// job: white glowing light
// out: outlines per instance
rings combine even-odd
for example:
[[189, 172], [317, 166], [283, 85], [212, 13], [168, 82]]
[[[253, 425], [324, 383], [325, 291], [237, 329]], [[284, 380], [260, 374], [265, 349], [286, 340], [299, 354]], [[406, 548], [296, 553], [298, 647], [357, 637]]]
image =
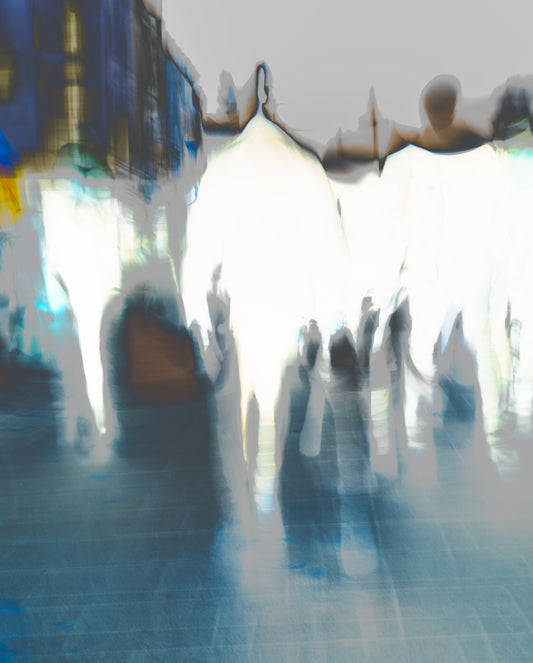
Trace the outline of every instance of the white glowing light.
[[[507, 300], [511, 301], [513, 315], [523, 323], [516, 407], [524, 412], [530, 408], [533, 385], [533, 330], [527, 285], [533, 280], [532, 189], [527, 185], [533, 169], [531, 156], [502, 152], [488, 146], [457, 155], [437, 155], [412, 147], [390, 157], [381, 177], [371, 173], [353, 185], [330, 182], [316, 159], [301, 150], [277, 127], [261, 117], [254, 118], [240, 137], [212, 157], [189, 212], [186, 256], [183, 268], [183, 295], [188, 321], [199, 320], [205, 336], [209, 326], [206, 298], [214, 268], [222, 263], [222, 285], [231, 297], [231, 321], [236, 337], [240, 360], [243, 404], [254, 389], [259, 401], [263, 431], [270, 430], [259, 465], [272, 464], [272, 416], [284, 364], [296, 351], [299, 327], [311, 318], [317, 319], [327, 348], [329, 337], [343, 322], [356, 329], [362, 297], [371, 291], [376, 305], [382, 309], [376, 349], [399, 287], [408, 293], [413, 321], [411, 351], [416, 364], [429, 378], [433, 372], [432, 351], [440, 330], [444, 349], [456, 312], [463, 310], [465, 338], [476, 352], [486, 426], [490, 431], [497, 423], [501, 385], [511, 375], [509, 347], [504, 325]], [[110, 198], [98, 200], [45, 185], [42, 197], [49, 265], [65, 280], [77, 321], [89, 396], [99, 425], [103, 425], [102, 380], [99, 345], [101, 313], [112, 290], [120, 285], [120, 263], [137, 259], [141, 242], [132, 219], [121, 221], [117, 202]], [[427, 387], [411, 382], [408, 387], [407, 424], [415, 423], [418, 399], [429, 398]], [[167, 251], [166, 229], [159, 218], [155, 228], [155, 249], [161, 254]], [[63, 306], [62, 296], [52, 284], [48, 292], [54, 308]], [[383, 409], [386, 393], [372, 402]], [[337, 213], [337, 197], [341, 201], [342, 220]]]
[[[256, 389], [262, 411], [271, 412], [284, 360], [294, 353], [298, 326], [315, 316], [327, 338], [343, 322], [355, 329], [362, 297], [372, 291], [375, 305], [381, 308], [381, 325], [375, 340], [378, 349], [386, 320], [394, 305], [394, 297], [401, 287], [409, 295], [412, 319], [411, 352], [416, 364], [429, 379], [433, 374], [433, 348], [441, 331], [444, 350], [457, 312], [463, 311], [465, 338], [476, 354], [486, 428], [489, 432], [497, 426], [502, 379], [509, 374], [509, 349], [504, 326], [507, 299], [511, 298], [516, 315], [523, 320], [526, 339], [531, 325], [523, 285], [531, 270], [529, 227], [532, 190], [524, 185], [523, 167], [515, 159], [505, 164], [497, 150], [488, 145], [465, 153], [438, 155], [411, 146], [390, 157], [381, 178], [371, 172], [355, 184], [326, 183], [323, 171], [271, 124], [257, 116], [236, 141], [212, 157], [188, 221], [188, 250], [184, 272], [184, 298], [189, 319], [197, 319], [205, 330], [209, 325], [205, 300], [214, 266], [223, 263], [223, 283], [232, 298], [232, 319], [240, 354], [244, 404], [251, 389]], [[409, 428], [416, 424], [418, 400], [431, 401], [431, 391], [426, 384], [408, 381], [407, 420]], [[533, 353], [525, 349], [520, 375], [523, 382], [533, 381]], [[503, 257], [502, 247], [512, 247], [515, 242], [521, 248]], [[339, 197], [343, 218], [340, 225], [335, 207]]]
[[[411, 352], [419, 368], [428, 375], [432, 375], [432, 350], [441, 329], [445, 346], [456, 312], [463, 310], [466, 341], [476, 350], [486, 427], [493, 430], [497, 424], [501, 378], [509, 372], [509, 353], [504, 326], [507, 298], [511, 298], [514, 314], [525, 322], [525, 329], [530, 329], [526, 284], [531, 272], [531, 188], [523, 186], [527, 158], [521, 165], [515, 158], [488, 145], [462, 154], [441, 155], [410, 147], [389, 158], [382, 176], [369, 175], [356, 184], [333, 184], [341, 200], [343, 219], [353, 261], [354, 283], [359, 283], [357, 298], [362, 297], [367, 289], [373, 289], [376, 305], [382, 307], [382, 325], [391, 309], [391, 296], [401, 285], [407, 289], [413, 321]], [[418, 398], [428, 390], [412, 382], [408, 391], [407, 420], [414, 423]], [[528, 347], [522, 344], [525, 353], [520, 372], [525, 382], [533, 375], [533, 363], [528, 356]]]
[[213, 156], [200, 185], [197, 201], [191, 206], [188, 223], [188, 247], [183, 275], [185, 305], [189, 321], [196, 318], [205, 330], [209, 325], [205, 301], [213, 270], [219, 262], [223, 264], [222, 281], [231, 298], [231, 319], [239, 348], [244, 404], [253, 388], [257, 393], [262, 416], [271, 417], [284, 361], [295, 352], [299, 327], [310, 318], [317, 319], [326, 339], [344, 319], [344, 305], [349, 288], [348, 257], [333, 191], [318, 161], [300, 150], [282, 131], [261, 117], [256, 117], [249, 124], [241, 136], [224, 150]]
[[116, 201], [110, 198], [97, 200], [85, 195], [72, 195], [73, 191], [64, 187], [60, 191], [44, 184], [42, 197], [43, 215], [46, 238], [46, 257], [49, 268], [59, 274], [67, 286], [70, 302], [76, 318], [89, 399], [99, 430], [104, 430], [103, 385], [103, 374], [100, 353], [100, 326], [103, 310], [113, 290], [120, 286], [120, 266], [118, 244], [118, 214]]

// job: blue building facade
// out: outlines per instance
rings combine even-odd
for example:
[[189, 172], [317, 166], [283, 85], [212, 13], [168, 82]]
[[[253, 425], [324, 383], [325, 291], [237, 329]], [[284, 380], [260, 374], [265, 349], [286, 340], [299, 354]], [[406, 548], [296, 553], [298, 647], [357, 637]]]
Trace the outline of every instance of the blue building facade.
[[17, 152], [37, 167], [46, 168], [64, 145], [83, 143], [101, 159], [105, 159], [115, 174], [133, 174], [152, 180], [165, 173], [178, 171], [187, 142], [201, 143], [201, 114], [198, 98], [191, 81], [162, 45], [161, 20], [148, 11], [141, 0], [2, 0], [0, 7], [0, 129]]
[[37, 90], [35, 59], [33, 40], [31, 0], [3, 0], [0, 4], [0, 129], [9, 143], [20, 153], [36, 150], [38, 141]]

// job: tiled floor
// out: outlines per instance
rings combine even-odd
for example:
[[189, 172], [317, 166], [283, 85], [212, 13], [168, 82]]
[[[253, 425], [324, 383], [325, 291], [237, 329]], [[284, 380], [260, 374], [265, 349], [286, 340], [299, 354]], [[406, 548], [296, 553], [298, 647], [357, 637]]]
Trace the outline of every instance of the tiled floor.
[[165, 430], [175, 416], [175, 430], [163, 440], [153, 423], [148, 428], [153, 439], [120, 449], [105, 461], [77, 449], [56, 449], [54, 411], [34, 406], [4, 409], [1, 416], [0, 551], [0, 660], [57, 661], [174, 661], [210, 663], [268, 662], [503, 663], [533, 662], [533, 525], [530, 452], [527, 438], [504, 450], [497, 465], [476, 461], [451, 446], [442, 445], [413, 452], [411, 472], [401, 484], [381, 478], [374, 494], [343, 500], [342, 556], [347, 576], [337, 579], [287, 568], [281, 524], [275, 512], [263, 513], [254, 536], [243, 540], [228, 524], [210, 535], [216, 512], [202, 458], [206, 448], [201, 409], [166, 411]]

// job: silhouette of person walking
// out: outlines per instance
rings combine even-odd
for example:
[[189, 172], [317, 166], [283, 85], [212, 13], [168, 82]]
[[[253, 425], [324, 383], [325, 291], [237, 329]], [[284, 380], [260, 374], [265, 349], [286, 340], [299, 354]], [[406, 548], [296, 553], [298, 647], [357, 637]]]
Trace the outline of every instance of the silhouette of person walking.
[[427, 382], [414, 364], [410, 351], [410, 338], [412, 323], [408, 297], [404, 297], [390, 316], [386, 325], [384, 343], [390, 375], [389, 408], [389, 429], [390, 439], [397, 456], [397, 468], [399, 478], [403, 477], [407, 470], [408, 460], [408, 439], [405, 412], [406, 386], [406, 367], [419, 379]]
[[305, 333], [302, 357], [297, 367], [297, 376], [288, 396], [288, 429], [286, 433], [279, 479], [279, 497], [282, 517], [288, 541], [289, 563], [291, 567], [306, 567], [311, 570], [321, 569], [332, 575], [339, 575], [342, 571], [337, 547], [340, 537], [340, 506], [338, 492], [338, 468], [334, 416], [318, 367], [322, 338], [316, 323], [312, 322]]

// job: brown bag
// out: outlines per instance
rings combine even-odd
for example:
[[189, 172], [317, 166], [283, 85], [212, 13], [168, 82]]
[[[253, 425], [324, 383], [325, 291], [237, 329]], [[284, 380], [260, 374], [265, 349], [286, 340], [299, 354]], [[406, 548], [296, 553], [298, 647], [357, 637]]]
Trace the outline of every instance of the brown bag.
[[164, 327], [156, 320], [147, 318], [140, 312], [134, 312], [130, 316], [126, 333], [126, 348], [128, 360], [130, 383], [134, 398], [148, 403], [170, 404], [193, 400], [198, 396], [200, 385], [196, 370], [193, 341], [185, 330]]

